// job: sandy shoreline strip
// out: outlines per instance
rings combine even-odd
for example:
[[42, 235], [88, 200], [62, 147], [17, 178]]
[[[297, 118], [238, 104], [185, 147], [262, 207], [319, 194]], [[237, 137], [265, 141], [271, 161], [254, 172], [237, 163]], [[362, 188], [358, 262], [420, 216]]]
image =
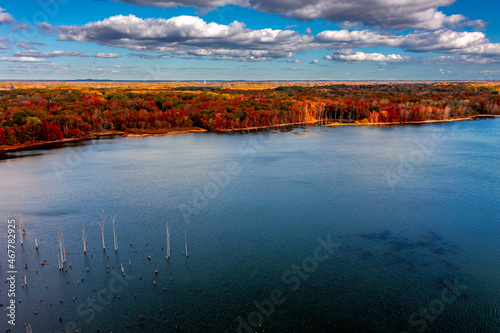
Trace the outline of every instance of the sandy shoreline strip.
[[436, 120], [413, 121], [401, 123], [395, 122], [389, 122], [367, 123], [356, 122], [352, 123], [340, 123], [336, 122], [327, 124], [325, 126], [333, 127], [340, 126], [392, 126], [407, 125], [416, 124], [439, 123], [453, 122], [462, 121], [467, 121], [474, 120], [482, 118], [487, 118], [500, 117], [500, 115], [492, 115], [486, 114], [488, 115], [476, 115], [468, 117], [450, 119]]
[[111, 136], [138, 137], [158, 136], [162, 136], [180, 134], [194, 133], [207, 132], [207, 130], [200, 128], [190, 128], [175, 130], [167, 132], [161, 133], [130, 133], [122, 131], [111, 131], [95, 133], [88, 137], [76, 138], [68, 138], [61, 140], [43, 142], [29, 143], [31, 144], [12, 146], [6, 146], [0, 147], [0, 153], [4, 153], [10, 151], [28, 150], [45, 146], [70, 142], [74, 142], [98, 139], [102, 137]]

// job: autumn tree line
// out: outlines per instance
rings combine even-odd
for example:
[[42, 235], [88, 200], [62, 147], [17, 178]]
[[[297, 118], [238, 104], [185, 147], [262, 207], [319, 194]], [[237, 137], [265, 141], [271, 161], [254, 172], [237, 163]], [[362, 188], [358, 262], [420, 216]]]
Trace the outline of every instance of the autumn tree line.
[[118, 131], [133, 133], [163, 133], [176, 130], [197, 127], [212, 131], [221, 130], [255, 128], [315, 121], [326, 121], [373, 123], [406, 123], [416, 121], [453, 119], [480, 114], [500, 114], [500, 86], [469, 84], [337, 84], [314, 87], [294, 86], [283, 86], [272, 89], [235, 89], [220, 87], [149, 88], [145, 87], [96, 88], [85, 86], [38, 88], [25, 88], [0, 90], [0, 146], [16, 146], [39, 142], [56, 141], [68, 138], [88, 138], [99, 132]]

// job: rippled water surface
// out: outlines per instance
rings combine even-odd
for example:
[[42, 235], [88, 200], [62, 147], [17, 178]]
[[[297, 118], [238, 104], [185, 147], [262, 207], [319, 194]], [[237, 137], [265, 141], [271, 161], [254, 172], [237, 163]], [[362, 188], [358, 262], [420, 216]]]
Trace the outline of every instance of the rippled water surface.
[[[105, 332], [293, 332], [500, 332], [500, 210], [500, 119], [490, 120], [384, 128], [311, 128], [243, 135], [194, 134], [139, 138], [116, 138], [68, 145], [61, 148], [10, 153], [0, 160], [1, 276], [8, 276], [6, 250], [7, 220], [22, 212], [25, 230], [24, 245], [16, 244], [17, 283], [15, 332], [25, 332], [24, 324], [30, 324], [34, 332]], [[58, 270], [58, 231], [64, 235], [67, 272]], [[102, 251], [101, 228], [96, 223], [102, 210], [108, 217], [104, 227], [106, 251]], [[166, 222], [171, 228], [171, 259], [166, 261]], [[114, 251], [111, 217], [114, 213], [118, 252]], [[7, 306], [7, 285], [1, 283], [0, 302]], [[87, 230], [87, 256], [83, 252], [81, 225]], [[1, 329], [8, 328], [6, 313], [2, 311]], [[28, 286], [20, 285], [25, 274]], [[39, 250], [35, 250], [34, 237], [38, 240]], [[189, 255], [185, 256], [185, 236]]]

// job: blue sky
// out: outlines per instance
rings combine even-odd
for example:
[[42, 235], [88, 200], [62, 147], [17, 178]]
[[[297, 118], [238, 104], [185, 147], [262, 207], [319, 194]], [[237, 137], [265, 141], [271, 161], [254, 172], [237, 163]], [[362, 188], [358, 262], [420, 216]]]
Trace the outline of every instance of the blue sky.
[[305, 3], [295, 0], [25, 0], [1, 0], [0, 5], [0, 79], [103, 79], [126, 80], [463, 80], [500, 80], [500, 24], [497, 14], [500, 10], [499, 1], [438, 0], [311, 0]]

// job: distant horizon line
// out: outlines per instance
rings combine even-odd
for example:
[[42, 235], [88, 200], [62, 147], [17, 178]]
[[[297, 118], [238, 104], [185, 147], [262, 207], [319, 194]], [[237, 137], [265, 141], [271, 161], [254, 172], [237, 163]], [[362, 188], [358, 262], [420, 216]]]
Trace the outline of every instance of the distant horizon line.
[[178, 79], [180, 80], [125, 80], [103, 79], [0, 79], [0, 82], [137, 82], [150, 83], [173, 82], [217, 82], [295, 82], [404, 82], [477, 82], [500, 82], [500, 80], [490, 79], [456, 79], [450, 80], [424, 79], [420, 80], [388, 79], [374, 79], [364, 80], [346, 79], [342, 80], [328, 79], [315, 79], [293, 80], [284, 80], [282, 79], [270, 80], [199, 80], [195, 79], [189, 80]]

